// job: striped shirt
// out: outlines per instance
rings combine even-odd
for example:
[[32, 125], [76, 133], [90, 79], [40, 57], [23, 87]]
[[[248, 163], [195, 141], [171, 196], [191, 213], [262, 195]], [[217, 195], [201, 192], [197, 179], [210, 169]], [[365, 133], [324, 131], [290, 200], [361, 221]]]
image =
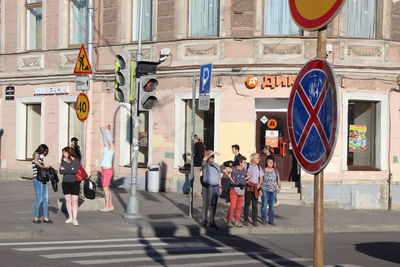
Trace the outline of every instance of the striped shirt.
[[39, 155], [39, 153], [35, 152], [33, 156], [32, 164], [33, 172], [33, 178], [36, 178], [37, 176], [38, 169], [36, 168], [38, 167], [35, 162], [35, 156], [36, 154], [40, 156], [38, 158], [38, 162], [39, 162], [44, 165], [44, 155], [42, 154]]

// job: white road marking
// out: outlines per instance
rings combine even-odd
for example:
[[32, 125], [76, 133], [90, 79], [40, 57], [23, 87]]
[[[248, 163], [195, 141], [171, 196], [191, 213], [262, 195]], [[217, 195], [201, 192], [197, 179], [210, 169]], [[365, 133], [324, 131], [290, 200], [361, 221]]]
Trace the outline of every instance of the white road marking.
[[188, 259], [195, 259], [215, 257], [243, 256], [250, 255], [269, 255], [274, 253], [272, 252], [260, 251], [262, 252], [233, 252], [209, 253], [201, 254], [179, 255], [172, 255], [162, 256], [146, 257], [128, 258], [106, 259], [94, 260], [72, 261], [72, 262], [84, 265], [101, 264], [123, 263], [130, 262], [153, 261], [160, 260], [167, 261], [165, 260]]
[[205, 244], [199, 241], [194, 241], [192, 242], [175, 242], [171, 243], [163, 242], [156, 243], [142, 244], [143, 243], [135, 244], [121, 244], [113, 245], [109, 244], [105, 245], [98, 245], [86, 246], [88, 245], [80, 246], [67, 246], [53, 247], [55, 246], [47, 247], [38, 247], [18, 248], [14, 248], [14, 250], [21, 251], [39, 251], [60, 250], [77, 250], [88, 249], [109, 248], [114, 248], [133, 247], [137, 247], [152, 246], [171, 245], [175, 244], [184, 245], [196, 245], [200, 243]]
[[232, 249], [232, 247], [184, 247], [180, 248], [178, 247], [171, 248], [165, 249], [164, 248], [158, 249], [148, 248], [144, 248], [140, 250], [113, 251], [88, 252], [76, 253], [67, 253], [57, 254], [39, 255], [39, 256], [50, 259], [73, 258], [83, 257], [102, 256], [128, 255], [142, 254], [149, 253], [169, 253], [174, 252], [203, 251], [214, 250], [220, 252], [224, 250]]
[[143, 241], [166, 240], [173, 240], [178, 238], [176, 237], [165, 237], [161, 238], [157, 237], [150, 237], [146, 238], [133, 238], [111, 239], [103, 239], [89, 240], [61, 241], [56, 241], [34, 242], [22, 242], [4, 243], [0, 243], [0, 246], [11, 246], [30, 245], [40, 245], [61, 244], [71, 244], [92, 243], [113, 242], [139, 241]]

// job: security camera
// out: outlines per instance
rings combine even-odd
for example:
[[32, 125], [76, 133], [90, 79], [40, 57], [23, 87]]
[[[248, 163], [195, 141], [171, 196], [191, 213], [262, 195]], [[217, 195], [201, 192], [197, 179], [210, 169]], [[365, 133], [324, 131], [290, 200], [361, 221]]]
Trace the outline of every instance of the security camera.
[[160, 53], [159, 63], [161, 63], [165, 61], [170, 54], [170, 48], [161, 48]]

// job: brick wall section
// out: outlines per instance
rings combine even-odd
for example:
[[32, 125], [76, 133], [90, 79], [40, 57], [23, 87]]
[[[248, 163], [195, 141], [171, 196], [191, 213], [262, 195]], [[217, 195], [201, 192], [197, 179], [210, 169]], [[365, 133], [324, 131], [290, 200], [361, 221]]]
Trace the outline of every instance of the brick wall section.
[[231, 33], [232, 37], [245, 37], [254, 36], [255, 25], [256, 17], [256, 1], [252, 0], [233, 0], [232, 7], [232, 21], [231, 25], [232, 25]]
[[400, 40], [400, 1], [394, 3], [393, 8], [392, 21], [391, 38], [396, 40]]
[[157, 11], [158, 9], [157, 20], [157, 41], [164, 41], [169, 40], [176, 39], [175, 28], [175, 16], [176, 18], [175, 9], [175, 3], [178, 1], [172, 0], [159, 0], [158, 2], [158, 6]]
[[103, 15], [102, 34], [100, 42], [103, 44], [117, 44], [119, 41], [119, 27], [120, 13], [119, 15], [120, 7], [119, 9], [120, 1], [118, 0], [104, 0], [103, 5]]

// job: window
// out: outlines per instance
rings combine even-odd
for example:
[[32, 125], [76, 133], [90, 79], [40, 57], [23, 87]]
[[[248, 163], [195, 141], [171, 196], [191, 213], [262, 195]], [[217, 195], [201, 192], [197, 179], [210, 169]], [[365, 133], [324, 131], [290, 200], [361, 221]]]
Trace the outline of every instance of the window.
[[149, 143], [148, 145], [149, 139], [149, 112], [141, 112], [139, 115], [140, 124], [139, 127], [139, 144], [138, 159], [138, 163], [142, 163], [143, 166], [140, 167], [147, 167], [149, 150]]
[[42, 0], [27, 0], [26, 4], [27, 14], [27, 49], [29, 50], [42, 49]]
[[358, 169], [356, 168], [372, 169], [376, 169], [376, 162], [375, 158], [376, 150], [376, 115], [377, 113], [376, 102], [366, 101], [350, 101], [348, 104], [348, 149], [347, 162], [349, 169]]
[[350, 0], [346, 2], [346, 14], [345, 18], [346, 22], [346, 37], [367, 38], [375, 38], [376, 30], [376, 0]]
[[296, 25], [291, 16], [288, 1], [276, 0], [264, 0], [264, 35], [301, 35], [302, 33], [301, 29]]
[[40, 144], [41, 128], [41, 105], [39, 104], [29, 104], [27, 105], [26, 106], [26, 149], [25, 158], [29, 159], [30, 157], [31, 159], [34, 152]]
[[[142, 37], [141, 35], [142, 40], [151, 40], [152, 38], [152, 0], [146, 0], [148, 1], [143, 1], [143, 15], [141, 31]], [[135, 16], [133, 16], [133, 40], [137, 41], [138, 40], [138, 36], [140, 9], [140, 0], [134, 0], [133, 11], [134, 9], [133, 14], [135, 14]]]
[[190, 36], [196, 37], [203, 36], [218, 36], [219, 30], [219, 14], [220, 0], [190, 0]]
[[69, 144], [72, 137], [75, 137], [79, 139], [77, 140], [82, 140], [82, 122], [78, 120], [76, 113], [75, 104], [76, 103], [68, 103], [68, 131], [67, 144]]
[[86, 0], [70, 0], [70, 44], [81, 44], [86, 42], [86, 9], [87, 3], [86, 5]]

